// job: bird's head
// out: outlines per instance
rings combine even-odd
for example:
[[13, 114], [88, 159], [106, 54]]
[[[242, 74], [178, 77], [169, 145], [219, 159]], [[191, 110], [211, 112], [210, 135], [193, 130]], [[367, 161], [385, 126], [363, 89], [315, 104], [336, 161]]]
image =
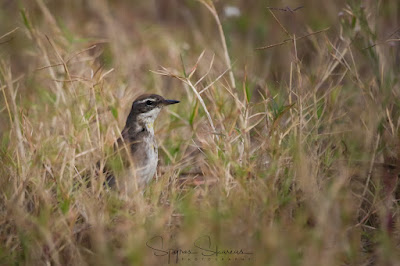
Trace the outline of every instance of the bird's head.
[[127, 125], [131, 121], [135, 121], [141, 124], [143, 124], [147, 127], [153, 127], [153, 124], [159, 113], [164, 106], [178, 103], [180, 102], [176, 100], [169, 100], [165, 99], [161, 96], [156, 94], [144, 94], [135, 99], [132, 105], [132, 108], [127, 120]]

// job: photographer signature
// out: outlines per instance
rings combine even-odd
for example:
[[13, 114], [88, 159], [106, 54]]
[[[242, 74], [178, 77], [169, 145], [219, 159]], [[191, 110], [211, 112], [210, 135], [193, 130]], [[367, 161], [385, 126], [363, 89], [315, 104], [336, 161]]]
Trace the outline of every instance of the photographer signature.
[[162, 236], [153, 236], [150, 240], [146, 242], [146, 246], [154, 251], [153, 254], [156, 256], [167, 256], [169, 265], [171, 258], [174, 258], [176, 263], [178, 263], [180, 255], [189, 255], [209, 257], [213, 256], [217, 257], [221, 255], [228, 256], [250, 255], [254, 254], [251, 252], [247, 252], [240, 249], [219, 249], [217, 245], [213, 249], [212, 246], [211, 236], [205, 235], [196, 239], [193, 244], [194, 249], [175, 248], [164, 248], [164, 240]]

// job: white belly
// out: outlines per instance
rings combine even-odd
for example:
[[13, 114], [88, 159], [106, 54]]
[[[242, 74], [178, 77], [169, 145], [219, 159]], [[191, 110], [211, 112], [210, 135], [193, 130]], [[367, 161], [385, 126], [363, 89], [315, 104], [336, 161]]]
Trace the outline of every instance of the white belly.
[[153, 144], [149, 147], [148, 148], [146, 153], [147, 161], [146, 163], [145, 163], [136, 170], [138, 176], [140, 180], [140, 185], [149, 183], [155, 175], [158, 163], [158, 149], [155, 140], [152, 141]]
[[155, 175], [158, 163], [158, 151], [157, 144], [153, 136], [149, 136], [143, 143], [150, 143], [142, 150], [138, 150], [134, 156], [133, 161], [134, 159], [134, 164], [131, 168], [131, 174], [133, 174], [133, 180], [136, 179], [140, 187], [149, 183]]

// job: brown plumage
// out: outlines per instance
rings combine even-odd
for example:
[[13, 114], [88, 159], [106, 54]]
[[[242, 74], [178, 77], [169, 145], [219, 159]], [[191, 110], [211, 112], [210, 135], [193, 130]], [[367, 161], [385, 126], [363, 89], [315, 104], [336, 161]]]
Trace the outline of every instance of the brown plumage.
[[133, 102], [131, 110], [127, 118], [125, 126], [121, 133], [122, 138], [119, 138], [115, 146], [120, 151], [123, 158], [128, 169], [122, 176], [117, 178], [107, 170], [106, 175], [107, 184], [111, 187], [117, 186], [121, 188], [125, 188], [129, 190], [133, 187], [139, 188], [144, 186], [149, 183], [155, 174], [158, 162], [158, 149], [154, 134], [154, 129], [153, 124], [162, 108], [167, 105], [179, 103], [179, 101], [173, 100], [165, 100], [162, 96], [155, 94], [145, 94], [140, 96]]

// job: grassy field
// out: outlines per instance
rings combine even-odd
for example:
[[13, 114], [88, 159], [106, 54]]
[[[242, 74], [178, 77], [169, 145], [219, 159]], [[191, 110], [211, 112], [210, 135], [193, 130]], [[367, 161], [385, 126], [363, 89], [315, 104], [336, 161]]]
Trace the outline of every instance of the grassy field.
[[[399, 175], [400, 171], [400, 49], [400, 6], [397, 0], [360, 1], [289, 1], [133, 0], [59, 1], [53, 0], [3, 1], [0, 5], [0, 263], [4, 265], [371, 265], [400, 265]], [[145, 191], [129, 198], [115, 191], [107, 191], [103, 186], [104, 176], [96, 176], [96, 162], [110, 165], [116, 172], [121, 167], [113, 153], [113, 144], [120, 135], [133, 100], [142, 93], [156, 93], [182, 102], [164, 110], [156, 122], [156, 133], [159, 145], [159, 167], [156, 178]], [[84, 185], [86, 176], [90, 177], [91, 187]]]

